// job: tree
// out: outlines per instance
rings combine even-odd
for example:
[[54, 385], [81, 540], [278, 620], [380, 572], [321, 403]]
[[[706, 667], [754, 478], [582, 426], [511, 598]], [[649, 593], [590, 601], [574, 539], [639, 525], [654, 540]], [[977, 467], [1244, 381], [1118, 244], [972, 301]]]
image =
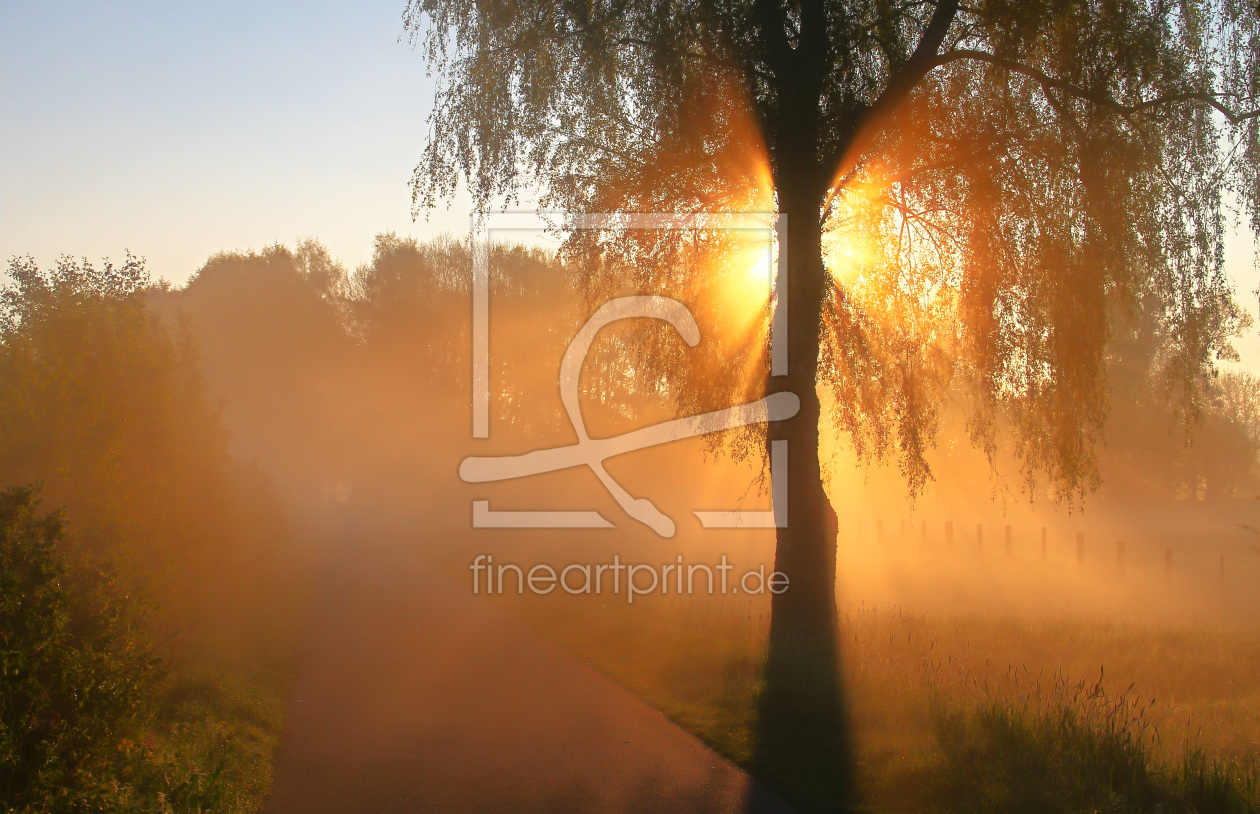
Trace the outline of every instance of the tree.
[[[1108, 502], [1134, 507], [1158, 501], [1189, 499], [1224, 499], [1253, 494], [1257, 464], [1260, 397], [1260, 382], [1251, 374], [1234, 371], [1222, 373], [1192, 393], [1168, 393], [1169, 388], [1179, 386], [1179, 376], [1168, 366], [1179, 358], [1167, 352], [1176, 342], [1163, 325], [1153, 322], [1147, 309], [1139, 307], [1135, 320], [1118, 319], [1108, 349], [1109, 418], [1105, 449], [1100, 456], [1099, 474], [1102, 481], [1101, 497]], [[1216, 327], [1221, 330], [1251, 326], [1250, 317], [1240, 312]], [[1227, 336], [1220, 336], [1215, 343], [1224, 344]]]
[[209, 539], [195, 546], [196, 530], [221, 513], [225, 487], [220, 478], [227, 463], [227, 437], [216, 410], [204, 399], [195, 349], [186, 333], [172, 332], [144, 303], [151, 284], [142, 260], [129, 256], [122, 265], [97, 265], [62, 257], [52, 268], [41, 269], [30, 259], [14, 258], [7, 267], [11, 283], [0, 289], [0, 483], [44, 482], [47, 499], [66, 508], [77, 521], [75, 543], [97, 554], [126, 545], [133, 548], [126, 555], [141, 572], [153, 576], [169, 565], [173, 553], [209, 548]]
[[[1220, 249], [1231, 199], [1260, 227], [1259, 40], [1255, 5], [1228, 0], [1183, 3], [1056, 0], [1035, 4], [1003, 0], [981, 3], [793, 0], [564, 0], [530, 5], [502, 0], [410, 0], [403, 18], [440, 80], [425, 153], [412, 182], [419, 209], [467, 183], [481, 208], [536, 187], [544, 206], [572, 211], [663, 211], [690, 213], [768, 207], [786, 215], [790, 374], [763, 383], [801, 397], [798, 417], [769, 427], [769, 437], [791, 440], [789, 525], [778, 533], [777, 567], [791, 577], [791, 589], [774, 600], [771, 648], [802, 637], [826, 652], [836, 618], [834, 522], [817, 454], [820, 425], [849, 435], [867, 455], [896, 455], [913, 491], [926, 485], [939, 405], [949, 392], [967, 392], [971, 438], [992, 459], [1004, 439], [1021, 459], [1027, 487], [1046, 477], [1066, 499], [1097, 486], [1095, 444], [1107, 415], [1104, 352], [1114, 308], [1154, 296], [1177, 341], [1172, 351], [1182, 393], [1195, 394], [1220, 348], [1211, 329], [1232, 312]], [[623, 259], [666, 260], [670, 250], [644, 238], [573, 234], [569, 246]], [[653, 282], [668, 266], [641, 262], [591, 266], [579, 272], [588, 288]]]
[[220, 409], [206, 397], [199, 349], [184, 319], [172, 312], [169, 320], [151, 307], [152, 300], [172, 296], [152, 284], [140, 258], [97, 265], [64, 257], [43, 270], [30, 258], [10, 260], [8, 284], [0, 288], [0, 484], [43, 483], [43, 496], [74, 519], [64, 545], [74, 554], [116, 561], [122, 581], [161, 606], [149, 622], [164, 631], [236, 607], [238, 615], [217, 625], [217, 630], [260, 634], [265, 627], [247, 619], [248, 609], [272, 602], [293, 562], [278, 505], [264, 476], [232, 461]]

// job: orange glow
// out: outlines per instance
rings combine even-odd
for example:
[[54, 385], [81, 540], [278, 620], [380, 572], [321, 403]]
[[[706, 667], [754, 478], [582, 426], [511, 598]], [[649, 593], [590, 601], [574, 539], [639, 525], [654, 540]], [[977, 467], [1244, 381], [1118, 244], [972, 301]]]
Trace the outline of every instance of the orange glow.
[[880, 255], [878, 234], [870, 228], [872, 219], [878, 216], [876, 201], [868, 188], [853, 186], [843, 192], [833, 204], [833, 213], [824, 226], [823, 249], [824, 265], [835, 280], [847, 289], [860, 289], [867, 280]]

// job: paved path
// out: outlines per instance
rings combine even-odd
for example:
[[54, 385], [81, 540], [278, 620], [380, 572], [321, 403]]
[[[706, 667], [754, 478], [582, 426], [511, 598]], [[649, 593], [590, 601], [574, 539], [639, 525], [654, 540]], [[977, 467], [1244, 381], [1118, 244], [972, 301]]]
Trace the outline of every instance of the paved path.
[[375, 548], [339, 555], [323, 586], [302, 653], [285, 742], [278, 753], [273, 790], [266, 808], [272, 814], [435, 812], [783, 812], [789, 810], [742, 772], [634, 696], [448, 578], [393, 550]]

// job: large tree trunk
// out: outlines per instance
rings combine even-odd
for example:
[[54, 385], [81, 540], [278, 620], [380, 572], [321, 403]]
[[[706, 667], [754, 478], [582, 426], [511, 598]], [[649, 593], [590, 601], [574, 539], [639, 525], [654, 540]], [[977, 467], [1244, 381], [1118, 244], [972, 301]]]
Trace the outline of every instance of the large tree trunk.
[[822, 193], [814, 191], [814, 184], [803, 184], [803, 191], [781, 195], [781, 205], [788, 218], [787, 260], [788, 264], [788, 376], [769, 377], [767, 391], [788, 390], [799, 396], [801, 406], [797, 417], [770, 426], [769, 440], [788, 440], [788, 524], [777, 531], [776, 569], [790, 576], [790, 589], [774, 600], [774, 616], [804, 635], [832, 635], [835, 621], [836, 518], [823, 486], [819, 456], [820, 403], [816, 385], [820, 348], [819, 338], [826, 287], [822, 254], [820, 213]]
[[807, 176], [796, 183], [779, 181], [780, 209], [788, 218], [787, 259], [788, 277], [789, 375], [768, 378], [768, 391], [790, 390], [800, 398], [801, 410], [795, 418], [769, 426], [769, 441], [788, 440], [788, 525], [777, 530], [776, 568], [789, 576], [789, 589], [773, 598], [769, 650], [759, 709], [756, 767], [760, 776], [811, 810], [846, 811], [853, 803], [852, 760], [838, 660], [837, 609], [835, 592], [837, 520], [823, 486], [819, 456], [820, 404], [816, 387], [821, 319], [826, 290], [821, 244], [821, 203], [825, 192], [814, 177]]

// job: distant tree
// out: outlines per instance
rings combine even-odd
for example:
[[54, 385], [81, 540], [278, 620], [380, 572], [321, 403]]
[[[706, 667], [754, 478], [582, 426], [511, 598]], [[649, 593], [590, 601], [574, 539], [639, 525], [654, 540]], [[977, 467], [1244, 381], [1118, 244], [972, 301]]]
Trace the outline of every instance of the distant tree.
[[[1238, 371], [1220, 372], [1205, 383], [1187, 381], [1177, 366], [1181, 361], [1168, 325], [1157, 322], [1163, 308], [1149, 302], [1133, 314], [1119, 317], [1106, 357], [1110, 398], [1105, 447], [1101, 454], [1099, 467], [1105, 499], [1120, 502], [1148, 502], [1157, 500], [1216, 499], [1247, 495], [1256, 481], [1260, 450], [1260, 384], [1252, 374]], [[1221, 355], [1235, 362], [1239, 359], [1227, 342], [1237, 329], [1250, 327], [1251, 319], [1240, 311], [1226, 311], [1226, 319], [1202, 329], [1217, 332], [1209, 343], [1220, 348]]]
[[1260, 379], [1248, 372], [1230, 371], [1219, 376], [1209, 389], [1201, 427], [1191, 435], [1189, 448], [1190, 470], [1202, 484], [1202, 497], [1208, 501], [1241, 497], [1253, 498], [1260, 483]]
[[[428, 206], [466, 182], [481, 208], [535, 186], [545, 207], [574, 211], [703, 211], [768, 208], [788, 215], [789, 329], [790, 374], [765, 381], [766, 390], [790, 389], [803, 400], [798, 417], [769, 428], [769, 438], [791, 440], [789, 522], [778, 534], [777, 568], [790, 574], [791, 589], [773, 600], [772, 666], [781, 643], [805, 636], [826, 652], [835, 624], [835, 527], [817, 454], [820, 422], [850, 435], [861, 453], [896, 455], [912, 489], [926, 484], [940, 405], [950, 391], [968, 393], [971, 438], [992, 460], [1007, 435], [1030, 487], [1041, 474], [1069, 499], [1097, 485], [1096, 442], [1107, 414], [1104, 353], [1115, 305], [1152, 295], [1173, 328], [1174, 370], [1189, 394], [1198, 391], [1217, 351], [1212, 330], [1233, 308], [1221, 264], [1227, 193], [1232, 193], [1260, 228], [1260, 21], [1253, 3], [1229, 0], [1181, 3], [1056, 0], [1042, 4], [793, 0], [605, 0], [527, 4], [498, 0], [410, 0], [403, 17], [440, 81], [423, 158], [413, 178], [416, 206]], [[571, 249], [640, 261], [578, 269], [608, 294], [622, 285], [648, 289], [680, 265], [661, 237], [574, 235]], [[782, 737], [801, 739], [829, 714], [806, 702]], [[771, 677], [766, 695], [781, 698]]]
[[13, 259], [8, 270], [12, 282], [0, 291], [0, 483], [44, 482], [47, 498], [76, 516], [76, 542], [98, 553], [127, 544], [129, 556], [144, 573], [157, 574], [184, 540], [221, 510], [227, 497], [223, 474], [228, 465], [227, 436], [213, 407], [205, 401], [195, 350], [188, 335], [168, 325], [144, 304], [151, 285], [142, 261], [130, 257], [121, 265], [94, 265], [64, 257], [50, 269], [41, 269], [30, 259]]
[[[467, 297], [470, 279], [471, 255], [467, 246], [448, 239], [422, 244], [413, 238], [400, 238], [393, 231], [376, 235], [371, 261], [357, 269], [352, 279], [351, 290], [358, 327], [363, 334], [373, 334], [378, 341], [434, 342], [443, 343], [458, 336], [451, 336], [457, 325], [449, 318]], [[439, 365], [446, 371], [454, 370], [454, 365]]]
[[299, 271], [324, 298], [333, 301], [343, 300], [347, 296], [350, 282], [350, 278], [344, 266], [333, 258], [327, 250], [319, 241], [312, 239], [305, 239], [299, 241], [293, 254], [294, 264]]
[[44, 498], [75, 519], [64, 545], [88, 557], [105, 556], [116, 562], [124, 581], [160, 604], [163, 627], [223, 612], [230, 605], [242, 610], [272, 588], [286, 535], [266, 479], [236, 465], [228, 454], [228, 435], [217, 407], [206, 396], [197, 345], [186, 325], [173, 316], [169, 321], [149, 306], [155, 291], [141, 260], [130, 257], [121, 265], [63, 259], [43, 270], [31, 259], [14, 259], [8, 267], [9, 284], [0, 289], [0, 484], [43, 482]]
[[182, 290], [154, 294], [153, 307], [172, 321], [185, 317], [202, 357], [207, 390], [223, 403], [223, 421], [232, 428], [233, 453], [247, 460], [256, 458], [286, 488], [291, 499], [309, 499], [328, 482], [338, 479], [336, 458], [346, 451], [345, 431], [355, 423], [348, 403], [356, 389], [354, 380], [345, 376], [355, 350], [347, 324], [351, 316], [347, 299], [349, 275], [317, 242], [305, 240], [294, 250], [276, 244], [258, 252], [225, 252], [212, 255]]
[[[354, 271], [349, 288], [355, 330], [370, 341], [375, 352], [422, 354], [423, 360], [417, 359], [434, 382], [466, 381], [469, 332], [466, 310], [470, 290], [472, 257], [469, 245], [444, 236], [424, 242], [387, 232], [376, 236], [372, 259]], [[493, 250], [494, 289], [510, 312], [498, 316], [509, 320], [525, 299], [535, 306], [562, 284], [569, 295], [568, 283], [555, 259], [539, 250], [517, 245], [497, 245]], [[554, 307], [553, 317], [565, 308], [564, 302], [552, 300], [546, 304]]]

